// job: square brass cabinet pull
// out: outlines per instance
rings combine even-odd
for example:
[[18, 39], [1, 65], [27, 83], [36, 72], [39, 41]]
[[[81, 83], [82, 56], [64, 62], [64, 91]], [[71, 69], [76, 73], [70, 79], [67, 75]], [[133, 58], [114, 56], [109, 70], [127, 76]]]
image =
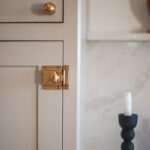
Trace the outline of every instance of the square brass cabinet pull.
[[45, 89], [53, 90], [60, 89], [69, 89], [69, 83], [68, 78], [69, 70], [69, 66], [67, 65], [63, 66], [43, 66], [42, 69], [42, 77], [43, 75], [42, 79], [43, 77], [42, 84], [42, 88]]

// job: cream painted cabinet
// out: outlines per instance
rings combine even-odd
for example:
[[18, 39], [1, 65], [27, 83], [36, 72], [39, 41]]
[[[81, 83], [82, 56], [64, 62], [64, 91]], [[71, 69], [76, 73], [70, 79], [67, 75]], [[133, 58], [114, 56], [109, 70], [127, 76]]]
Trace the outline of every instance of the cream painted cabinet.
[[[77, 0], [52, 0], [48, 1], [40, 0], [1, 0], [0, 3], [0, 150], [77, 150], [77, 64], [78, 56], [77, 58], [78, 42], [78, 5], [79, 5]], [[69, 65], [69, 89], [50, 90], [42, 89], [42, 75], [41, 70], [43, 65]], [[42, 10], [45, 3], [53, 3], [56, 7], [56, 12], [52, 15], [43, 14]]]

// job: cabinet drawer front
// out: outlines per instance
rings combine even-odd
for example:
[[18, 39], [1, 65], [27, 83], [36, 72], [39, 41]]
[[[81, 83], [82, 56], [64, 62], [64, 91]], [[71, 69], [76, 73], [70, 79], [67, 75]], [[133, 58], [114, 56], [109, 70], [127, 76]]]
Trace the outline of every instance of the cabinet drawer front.
[[[6, 0], [1, 0], [0, 3], [0, 20], [1, 24], [3, 21], [4, 23], [11, 22], [35, 22], [40, 23], [44, 22], [55, 23], [62, 23], [63, 21], [64, 13], [63, 15], [64, 4], [64, 0], [49, 0], [51, 1], [43, 0]], [[43, 10], [44, 4], [48, 3], [47, 2], [53, 3], [56, 7], [56, 12], [52, 15], [48, 15], [44, 14]]]

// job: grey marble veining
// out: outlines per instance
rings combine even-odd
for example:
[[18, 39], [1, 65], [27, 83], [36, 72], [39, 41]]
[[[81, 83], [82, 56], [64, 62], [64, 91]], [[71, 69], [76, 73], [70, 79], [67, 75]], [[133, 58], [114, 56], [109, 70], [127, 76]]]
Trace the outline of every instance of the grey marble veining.
[[135, 145], [135, 150], [150, 150], [150, 141], [149, 143], [150, 135], [150, 43], [128, 43], [120, 42], [116, 43], [94, 42], [88, 42], [87, 59], [87, 95], [86, 120], [85, 124], [86, 142], [86, 150], [120, 150], [120, 146], [122, 141], [120, 137], [120, 133], [121, 129], [118, 123], [118, 113], [124, 113], [124, 93], [128, 90], [133, 93], [133, 112], [139, 114], [139, 119], [137, 128], [135, 129], [136, 133], [136, 137], [134, 141]]

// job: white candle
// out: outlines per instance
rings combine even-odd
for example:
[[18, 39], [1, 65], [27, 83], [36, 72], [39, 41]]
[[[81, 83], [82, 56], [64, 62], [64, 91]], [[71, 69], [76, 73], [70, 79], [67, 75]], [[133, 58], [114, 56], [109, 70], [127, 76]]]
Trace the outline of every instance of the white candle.
[[125, 103], [125, 115], [127, 116], [131, 116], [132, 114], [132, 93], [131, 92], [127, 92], [126, 94]]

